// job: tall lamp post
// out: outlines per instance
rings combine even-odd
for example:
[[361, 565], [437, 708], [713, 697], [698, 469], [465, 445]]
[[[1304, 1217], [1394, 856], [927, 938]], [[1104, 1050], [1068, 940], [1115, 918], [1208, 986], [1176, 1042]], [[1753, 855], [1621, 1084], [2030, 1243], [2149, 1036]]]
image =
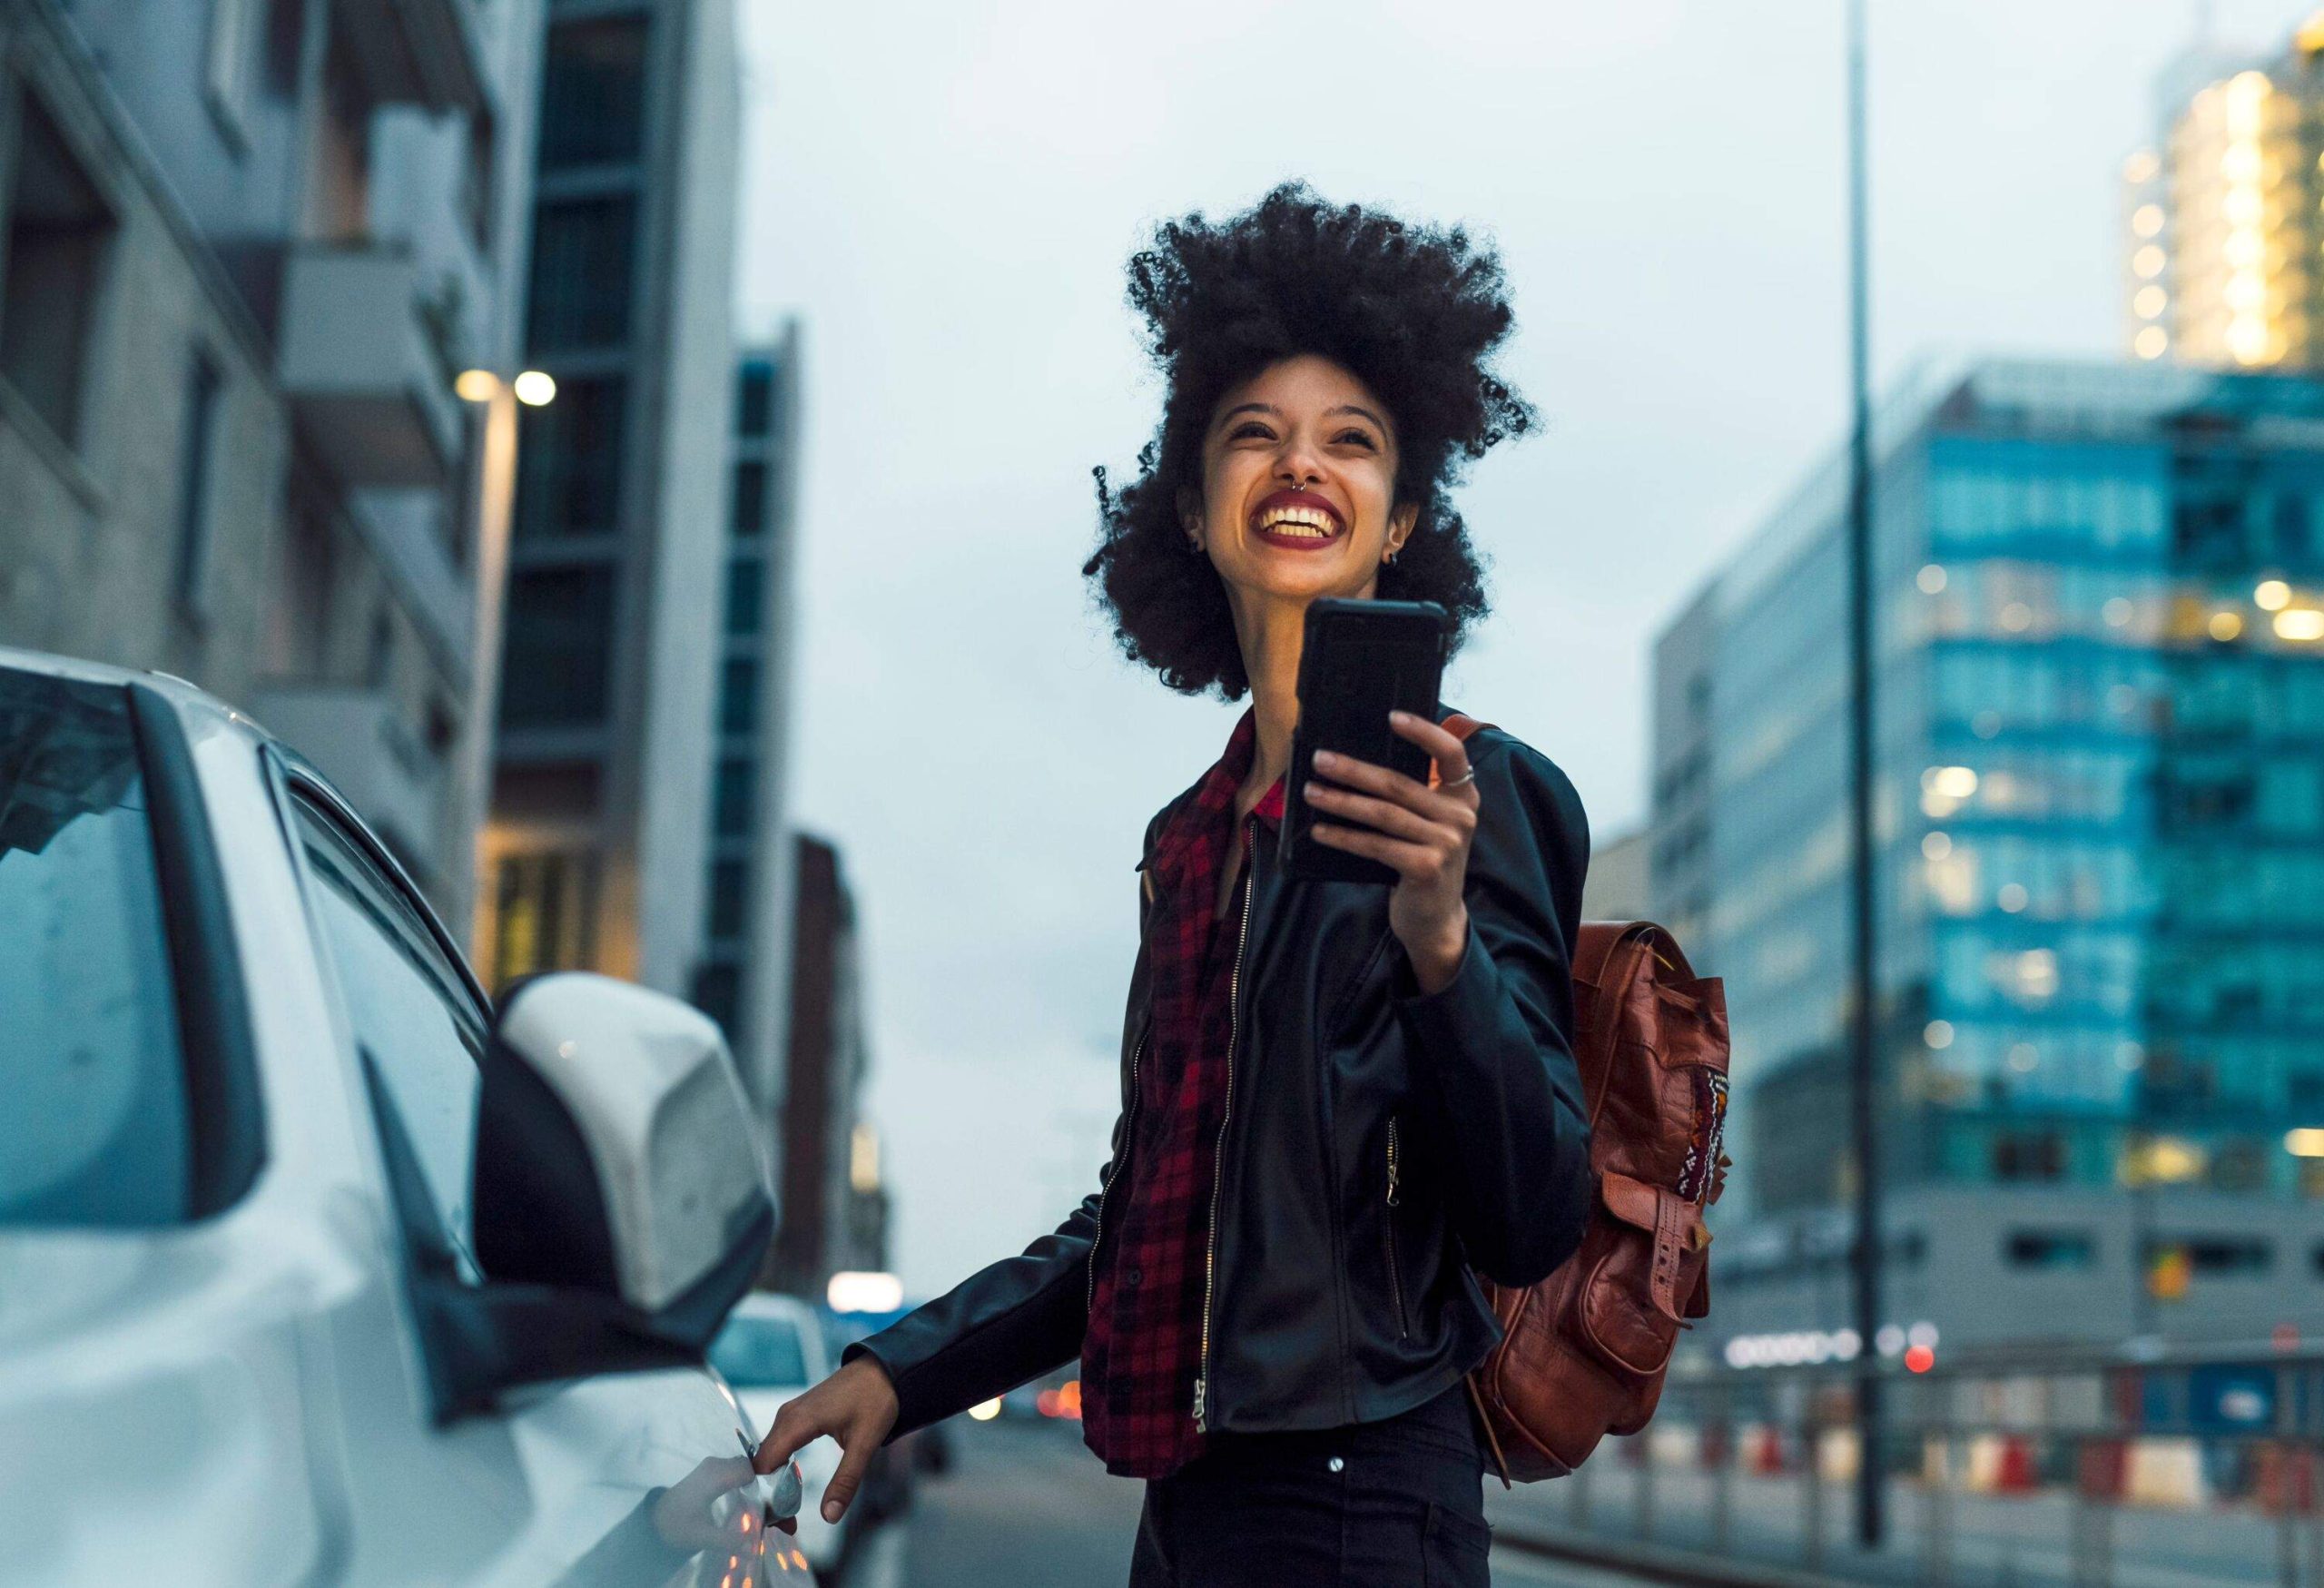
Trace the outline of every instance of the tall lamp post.
[[458, 931], [472, 962], [476, 960], [479, 894], [482, 887], [482, 838], [489, 806], [517, 444], [517, 405], [544, 406], [555, 399], [556, 383], [545, 372], [527, 370], [506, 380], [494, 371], [479, 368], [464, 370], [454, 383], [457, 396], [486, 409], [479, 469], [477, 547], [474, 564], [475, 615], [468, 718], [458, 786], [462, 792], [458, 850], [463, 893], [453, 907]]
[[[1850, 1104], [1855, 1182], [1854, 1317], [1861, 1351], [1873, 1346], [1882, 1325], [1880, 1186], [1876, 1146], [1878, 1065], [1876, 999], [1873, 764], [1875, 758], [1871, 416], [1868, 368], [1868, 274], [1864, 0], [1849, 0], [1847, 10], [1847, 77], [1851, 427], [1847, 527], [1851, 881]], [[1884, 1534], [1881, 1391], [1876, 1358], [1867, 1358], [1857, 1381], [1856, 1536], [1864, 1549], [1877, 1549]]]

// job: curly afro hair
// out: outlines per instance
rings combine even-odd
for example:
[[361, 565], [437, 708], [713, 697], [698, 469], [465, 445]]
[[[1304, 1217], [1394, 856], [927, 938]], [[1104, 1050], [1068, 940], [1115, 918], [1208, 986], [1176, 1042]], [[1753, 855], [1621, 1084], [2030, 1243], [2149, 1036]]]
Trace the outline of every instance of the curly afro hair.
[[1203, 436], [1216, 405], [1229, 390], [1286, 358], [1317, 353], [1348, 369], [1388, 406], [1399, 449], [1394, 505], [1419, 504], [1416, 525], [1393, 563], [1382, 566], [1375, 592], [1382, 598], [1437, 601], [1452, 616], [1448, 655], [1488, 610], [1481, 566], [1448, 494], [1467, 462], [1537, 423], [1533, 409], [1486, 363], [1513, 323], [1499, 257], [1460, 230], [1421, 227], [1361, 206], [1330, 207], [1303, 182], [1285, 182], [1242, 213], [1214, 224], [1197, 212], [1157, 226], [1151, 245], [1130, 259], [1128, 300], [1145, 319], [1149, 354], [1167, 380], [1161, 423], [1138, 455], [1138, 478], [1115, 494], [1097, 469], [1100, 541], [1082, 569], [1095, 582], [1126, 655], [1155, 668], [1171, 689], [1192, 695], [1215, 688], [1230, 702], [1249, 687], [1224, 583], [1206, 557], [1189, 555], [1178, 514], [1179, 491], [1201, 488]]

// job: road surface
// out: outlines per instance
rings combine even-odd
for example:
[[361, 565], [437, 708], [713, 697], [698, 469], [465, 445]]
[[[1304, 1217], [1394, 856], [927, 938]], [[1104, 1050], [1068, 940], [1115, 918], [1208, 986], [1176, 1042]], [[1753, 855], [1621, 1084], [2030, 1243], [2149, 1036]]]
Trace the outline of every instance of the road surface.
[[[921, 1480], [911, 1512], [871, 1539], [842, 1588], [1117, 1588], [1125, 1582], [1142, 1485], [1108, 1475], [1080, 1443], [1075, 1424], [962, 1423], [952, 1428], [955, 1462], [949, 1475]], [[1492, 1566], [1495, 1588], [1636, 1588], [1633, 1581], [1553, 1566], [1500, 1550]]]

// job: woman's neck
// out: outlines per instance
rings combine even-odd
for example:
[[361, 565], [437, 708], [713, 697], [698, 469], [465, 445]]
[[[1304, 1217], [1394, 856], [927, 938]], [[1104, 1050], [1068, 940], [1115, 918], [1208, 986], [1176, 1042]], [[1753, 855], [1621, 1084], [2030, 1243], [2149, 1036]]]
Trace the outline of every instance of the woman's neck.
[[1246, 604], [1235, 602], [1237, 633], [1253, 697], [1257, 739], [1252, 772], [1243, 789], [1250, 804], [1288, 769], [1298, 708], [1296, 689], [1299, 660], [1304, 637], [1305, 605], [1276, 601]]

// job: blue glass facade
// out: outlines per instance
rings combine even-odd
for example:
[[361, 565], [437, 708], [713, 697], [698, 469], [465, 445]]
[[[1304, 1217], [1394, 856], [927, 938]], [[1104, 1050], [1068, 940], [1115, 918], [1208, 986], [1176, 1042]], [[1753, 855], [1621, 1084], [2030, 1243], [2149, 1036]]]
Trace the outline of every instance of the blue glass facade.
[[[1876, 497], [1877, 830], [1884, 1176], [1898, 1182], [2111, 1184], [2156, 1178], [2235, 1191], [2324, 1196], [2324, 1159], [2295, 1156], [2287, 1132], [2324, 1124], [2324, 1031], [2312, 1018], [2324, 972], [2324, 385], [2289, 376], [2216, 376], [2150, 368], [2009, 363], [1925, 380], [1883, 410]], [[1843, 546], [1838, 471], [1828, 468], [1775, 518], [1687, 620], [1705, 625], [1711, 820], [1697, 877], [1668, 879], [1711, 900], [1697, 963], [1728, 980], [1747, 1200], [1768, 1210], [1833, 1204], [1850, 1184], [1844, 1054], [1846, 849]]]

